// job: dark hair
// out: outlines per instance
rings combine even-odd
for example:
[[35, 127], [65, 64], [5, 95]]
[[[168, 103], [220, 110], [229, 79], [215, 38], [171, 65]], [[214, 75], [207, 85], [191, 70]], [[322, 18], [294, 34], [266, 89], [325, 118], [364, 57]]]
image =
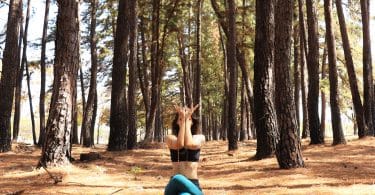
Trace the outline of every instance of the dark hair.
[[[199, 121], [197, 117], [193, 116], [192, 117], [192, 122], [191, 131], [192, 135], [195, 135], [199, 133]], [[178, 118], [178, 112], [177, 114], [176, 112], [175, 117], [172, 123], [172, 134], [176, 136], [178, 135], [179, 131], [179, 126], [177, 122]]]

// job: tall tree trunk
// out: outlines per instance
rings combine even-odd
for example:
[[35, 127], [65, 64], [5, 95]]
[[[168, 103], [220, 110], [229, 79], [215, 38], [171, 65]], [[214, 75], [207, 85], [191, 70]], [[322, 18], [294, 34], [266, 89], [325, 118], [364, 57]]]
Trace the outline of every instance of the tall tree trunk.
[[56, 166], [70, 163], [71, 155], [71, 147], [70, 136], [72, 128], [72, 124], [74, 96], [76, 93], [76, 82], [79, 65], [79, 47], [80, 43], [78, 9], [79, 5], [79, 1], [71, 0], [58, 0], [57, 30], [56, 33], [56, 47], [54, 71], [54, 75], [53, 90], [49, 115], [46, 128], [46, 140], [43, 147], [39, 166]]
[[[324, 90], [322, 88], [321, 93], [321, 118], [320, 131], [321, 137], [325, 138], [325, 128], [326, 108], [326, 98]], [[323, 53], [322, 61], [321, 74], [321, 80], [326, 79], [326, 66], [327, 50], [325, 46]]]
[[338, 80], [338, 78], [336, 63], [336, 46], [335, 41], [334, 28], [332, 22], [332, 0], [324, 0], [324, 12], [326, 24], [326, 34], [327, 46], [329, 66], [329, 72], [330, 94], [331, 116], [332, 121], [333, 139], [333, 145], [342, 144], [346, 143], [342, 127], [341, 118], [341, 114], [339, 104]]
[[244, 141], [246, 139], [248, 130], [247, 119], [247, 112], [246, 105], [247, 107], [245, 92], [244, 90], [245, 86], [243, 78], [241, 80], [241, 92], [240, 109], [240, 134], [239, 139], [240, 141]]
[[336, 4], [337, 12], [339, 20], [340, 29], [342, 40], [344, 50], [345, 62], [346, 67], [348, 74], [351, 93], [355, 113], [356, 123], [358, 127], [358, 134], [359, 138], [360, 138], [364, 137], [367, 130], [364, 117], [363, 108], [358, 88], [356, 75], [351, 51], [351, 48], [347, 32], [345, 18], [342, 6], [342, 4], [341, 0], [335, 0]]
[[310, 136], [311, 140], [310, 144], [320, 144], [324, 143], [324, 139], [320, 136], [320, 132], [319, 109], [318, 110], [319, 102], [319, 53], [318, 30], [318, 26], [317, 21], [316, 10], [315, 6], [316, 2], [315, 0], [306, 0], [307, 19], [308, 29], [308, 50], [309, 48], [307, 64], [308, 72], [308, 113]]
[[182, 78], [183, 76], [184, 96], [184, 104], [190, 106], [193, 102], [192, 88], [191, 84], [192, 84], [190, 79], [191, 75], [191, 72], [189, 71], [190, 67], [189, 58], [190, 54], [189, 53], [187, 54], [184, 52], [186, 51], [188, 47], [186, 46], [185, 45], [185, 40], [184, 35], [183, 33], [184, 29], [180, 29], [177, 36], [178, 36], [178, 40], [179, 48], [178, 47], [179, 53], [182, 69], [182, 74], [183, 72]]
[[28, 91], [29, 105], [30, 111], [30, 115], [32, 126], [32, 131], [33, 141], [34, 145], [37, 145], [36, 136], [35, 127], [35, 123], [33, 107], [32, 100], [31, 90], [30, 83], [30, 74], [28, 69], [27, 58], [25, 61], [26, 75]]
[[[137, 58], [138, 72], [139, 81], [144, 104], [146, 113], [146, 116], [148, 116], [150, 109], [150, 100], [149, 96], [150, 92], [150, 88], [149, 86], [150, 84], [148, 71], [150, 67], [147, 59], [146, 52], [147, 49], [146, 44], [145, 34], [146, 28], [144, 22], [145, 19], [142, 17], [140, 17], [140, 24], [139, 28], [141, 39], [141, 43], [140, 41], [141, 46], [140, 47], [138, 42], [137, 51], [141, 50], [142, 51], [137, 53], [140, 53]], [[145, 117], [146, 121], [145, 120], [145, 124], [149, 123], [147, 122], [148, 117]], [[142, 64], [141, 62], [140, 58], [141, 60], [142, 58]]]
[[[300, 56], [301, 58], [299, 51], [299, 35], [298, 22], [295, 22], [295, 24], [293, 28], [293, 44], [294, 50], [293, 48], [294, 54], [293, 66], [294, 74], [294, 80], [293, 78], [294, 84], [294, 97], [296, 114], [297, 126], [297, 132], [298, 138], [301, 134], [300, 127], [300, 111], [299, 107], [300, 103], [300, 88], [301, 90], [300, 83], [300, 77], [299, 60]], [[295, 13], [297, 12], [295, 11], [294, 11]]]
[[[77, 90], [79, 89], [75, 88], [74, 89], [74, 94], [72, 94], [73, 98], [72, 107], [72, 115], [73, 113], [72, 120], [72, 124], [71, 139], [71, 144], [78, 144], [78, 117], [77, 100], [78, 95]], [[75, 86], [77, 86], [77, 80], [75, 80], [74, 83]], [[82, 140], [80, 140], [81, 142], [79, 143], [82, 143]], [[78, 75], [78, 71], [76, 74]], [[82, 136], [82, 133], [81, 134]]]
[[[79, 73], [81, 90], [82, 108], [82, 112], [84, 115], [86, 105], [85, 94], [84, 78], [83, 74], [82, 67], [79, 68]], [[78, 142], [78, 126], [77, 128], [73, 128], [73, 137], [72, 142], [73, 144], [77, 144]], [[83, 142], [84, 137], [84, 133], [81, 128], [80, 137], [80, 139], [79, 143], [82, 144]], [[74, 112], [77, 117], [77, 111], [78, 113], [76, 106]], [[78, 102], [75, 102], [75, 106], [77, 103]]]
[[229, 76], [229, 90], [228, 105], [229, 103], [228, 110], [228, 134], [227, 132], [228, 138], [228, 150], [234, 150], [238, 149], [237, 142], [238, 138], [237, 125], [237, 79], [238, 79], [236, 57], [236, 19], [235, 14], [236, 6], [234, 0], [228, 0], [228, 11], [227, 9], [228, 17], [228, 28], [227, 51], [227, 60]]
[[305, 81], [305, 60], [307, 56], [307, 45], [306, 40], [305, 25], [303, 11], [303, 4], [302, 0], [298, 0], [299, 19], [300, 47], [300, 62], [301, 82], [301, 89], [302, 109], [303, 115], [302, 134], [302, 138], [307, 138], [309, 131], [308, 113], [307, 104], [306, 92]]
[[224, 97], [222, 109], [222, 122], [221, 126], [220, 139], [226, 140], [226, 134], [228, 127], [228, 116], [227, 118], [228, 112], [228, 96], [229, 96], [228, 78], [227, 55], [227, 50], [225, 44], [225, 39], [222, 32], [222, 27], [218, 26], [220, 37], [221, 48], [223, 52], [223, 60], [224, 88]]
[[137, 51], [137, 0], [129, 1], [129, 32], [129, 48], [130, 52], [129, 57], [129, 75], [128, 98], [128, 132], [127, 149], [134, 149], [136, 145], [137, 141], [137, 129], [136, 124], [137, 120], [136, 109], [137, 105], [136, 104], [136, 81], [137, 79], [136, 75], [137, 57], [136, 59]]
[[83, 141], [82, 145], [85, 147], [90, 147], [94, 145], [93, 139], [94, 135], [93, 132], [94, 126], [92, 126], [95, 122], [96, 116], [93, 114], [95, 113], [94, 108], [95, 100], [97, 89], [97, 73], [98, 69], [97, 50], [96, 22], [96, 15], [98, 3], [97, 0], [91, 0], [90, 5], [91, 9], [90, 16], [91, 20], [90, 29], [90, 41], [91, 63], [91, 72], [90, 85], [87, 102], [85, 105], [84, 110], [82, 124], [81, 132], [83, 133]]
[[[21, 64], [21, 65], [17, 72], [17, 77], [15, 89], [15, 98], [14, 107], [13, 126], [13, 141], [17, 141], [19, 134], [20, 127], [21, 107], [22, 84], [22, 82], [24, 74], [24, 65], [25, 63], [21, 61], [17, 63]], [[19, 43], [18, 48], [19, 46], [19, 51], [18, 53], [21, 57], [22, 46], [24, 35], [23, 21], [24, 19], [23, 10], [21, 10], [22, 14], [21, 19], [19, 24], [20, 26], [20, 32]]]
[[158, 52], [159, 46], [159, 20], [160, 0], [152, 0], [152, 22], [151, 26], [152, 30], [151, 41], [151, 98], [150, 111], [146, 117], [148, 118], [146, 126], [145, 139], [144, 137], [145, 142], [149, 142], [153, 140], [153, 136], [155, 128], [155, 119], [157, 107], [159, 103], [159, 98], [158, 96], [160, 88], [159, 84], [160, 82], [160, 72]]
[[92, 137], [91, 138], [92, 143], [94, 143], [94, 134], [96, 121], [98, 106], [98, 99], [97, 90], [95, 93], [94, 103], [93, 114], [93, 120], [91, 120], [91, 131], [90, 129]]
[[289, 66], [291, 62], [291, 44], [292, 34], [293, 12], [293, 0], [286, 0], [282, 1], [278, 0], [275, 12], [275, 33], [275, 58], [275, 94], [277, 118], [280, 131], [280, 140], [277, 146], [276, 155], [280, 168], [289, 169], [289, 168], [304, 167], [304, 162], [302, 157], [300, 140], [297, 134], [298, 125], [297, 125], [295, 103], [293, 97], [292, 83], [290, 77], [290, 70]]
[[194, 105], [198, 104], [200, 105], [196, 111], [195, 112], [198, 116], [199, 121], [200, 121], [198, 129], [202, 129], [202, 125], [201, 120], [202, 122], [202, 113], [201, 96], [201, 61], [200, 63], [201, 55], [201, 15], [203, 3], [204, 0], [198, 0], [197, 3], [196, 33], [196, 56], [194, 80]]
[[129, 33], [128, 22], [127, 10], [129, 5], [127, 0], [120, 0], [118, 7], [118, 14], [116, 32], [115, 40], [113, 65], [112, 76], [111, 106], [110, 121], [110, 133], [108, 147], [108, 151], [117, 151], [126, 150], [127, 146], [127, 124], [126, 122], [127, 118], [126, 114], [127, 110], [126, 99], [126, 69], [125, 64], [127, 64], [128, 42]]
[[11, 150], [11, 116], [14, 93], [14, 89], [17, 77], [17, 72], [19, 65], [19, 60], [20, 56], [19, 53], [13, 54], [17, 51], [19, 51], [18, 41], [19, 39], [19, 25], [21, 17], [22, 7], [22, 0], [10, 0], [8, 16], [7, 28], [6, 35], [5, 46], [3, 54], [2, 67], [0, 86], [0, 108], [1, 112], [0, 117], [0, 152], [6, 152]]
[[275, 152], [278, 141], [279, 135], [277, 123], [276, 112], [274, 104], [274, 82], [273, 78], [274, 74], [273, 70], [274, 66], [274, 49], [275, 25], [274, 20], [275, 4], [275, 0], [256, 0], [256, 33], [255, 40], [254, 63], [254, 108], [255, 112], [254, 119], [256, 128], [257, 140], [257, 151], [255, 157], [257, 159], [261, 159], [271, 157]]
[[[245, 55], [243, 51], [241, 51], [241, 47], [237, 41], [236, 48], [236, 58], [238, 63], [241, 70], [242, 75], [245, 79], [246, 89], [247, 95], [249, 98], [252, 114], [253, 115], [255, 115], [254, 110], [254, 98], [252, 86], [250, 81], [250, 77], [248, 76], [247, 69], [248, 65], [246, 65], [246, 60]], [[225, 17], [220, 11], [217, 4], [216, 0], [211, 0], [211, 5], [215, 12], [223, 31], [227, 38], [229, 33], [228, 30], [228, 25], [226, 21], [225, 22]]]
[[363, 80], [364, 86], [364, 115], [368, 130], [363, 136], [362, 131], [360, 137], [367, 135], [374, 135], [374, 123], [373, 119], [375, 118], [373, 115], [374, 109], [373, 100], [374, 96], [373, 83], [371, 55], [371, 45], [370, 34], [369, 19], [369, 15], [370, 4], [369, 0], [361, 0], [361, 11], [363, 30], [363, 76], [364, 82]]
[[46, 50], [47, 38], [48, 20], [50, 1], [51, 0], [46, 0], [45, 12], [44, 19], [43, 28], [43, 32], [41, 42], [41, 71], [41, 80], [39, 106], [40, 131], [38, 143], [38, 146], [42, 146], [44, 142], [45, 138], [45, 96], [46, 76]]
[[[32, 126], [32, 130], [33, 142], [35, 146], [37, 143], [36, 141], [35, 124], [33, 109], [31, 92], [30, 87], [30, 75], [28, 70], [27, 53], [27, 43], [28, 29], [30, 13], [30, 0], [28, 0], [27, 3], [27, 8], [25, 24], [24, 32], [23, 37], [23, 44], [22, 61], [21, 59], [22, 66], [24, 66], [26, 70], [27, 81], [28, 93], [30, 110], [30, 114]], [[23, 74], [23, 70], [19, 73]], [[21, 80], [21, 84], [22, 82], [22, 77]]]

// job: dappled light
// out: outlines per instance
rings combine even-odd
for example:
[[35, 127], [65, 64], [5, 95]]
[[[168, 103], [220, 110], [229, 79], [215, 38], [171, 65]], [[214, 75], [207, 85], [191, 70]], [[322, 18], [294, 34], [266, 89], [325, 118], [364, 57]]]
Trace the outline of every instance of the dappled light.
[[[239, 143], [240, 149], [231, 156], [226, 152], [226, 141], [215, 141], [207, 143], [202, 149], [201, 162], [199, 169], [199, 175], [201, 179], [201, 185], [205, 194], [254, 194], [258, 193], [287, 194], [294, 193], [303, 194], [326, 193], [330, 194], [351, 193], [375, 193], [375, 165], [370, 162], [375, 162], [375, 147], [373, 143], [375, 138], [368, 138], [361, 140], [350, 138], [347, 145], [343, 145], [332, 147], [328, 140], [325, 145], [308, 145], [307, 139], [303, 141], [303, 156], [306, 168], [285, 170], [279, 169], [276, 160], [272, 158], [256, 161], [250, 160], [249, 157], [255, 155], [256, 141], [247, 141]], [[163, 194], [163, 190], [171, 175], [172, 168], [168, 150], [162, 146], [152, 149], [138, 149], [133, 151], [117, 152], [105, 152], [105, 146], [99, 145], [92, 149], [87, 149], [75, 146], [73, 148], [73, 156], [76, 160], [69, 166], [49, 169], [52, 175], [56, 177], [61, 177], [62, 181], [56, 184], [43, 169], [35, 169], [40, 153], [39, 149], [23, 144], [13, 144], [13, 151], [0, 154], [0, 193], [12, 193], [23, 190], [25, 194], [47, 194], [51, 193], [66, 194], [109, 194], [113, 193], [120, 194]], [[88, 152], [93, 151], [100, 153], [101, 159], [89, 162], [79, 162], [79, 154]]]

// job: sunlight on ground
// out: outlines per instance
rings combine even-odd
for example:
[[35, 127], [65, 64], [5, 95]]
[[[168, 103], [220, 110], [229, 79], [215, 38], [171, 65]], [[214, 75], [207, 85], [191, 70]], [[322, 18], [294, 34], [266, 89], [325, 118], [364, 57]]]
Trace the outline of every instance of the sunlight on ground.
[[[249, 160], [255, 153], [256, 141], [248, 141], [239, 144], [239, 150], [232, 157], [226, 153], [227, 143], [222, 141], [209, 142], [202, 148], [200, 172], [200, 182], [205, 194], [353, 194], [375, 194], [375, 155], [374, 138], [367, 138], [363, 140], [354, 139], [346, 145], [332, 147], [329, 143], [318, 146], [309, 146], [307, 141], [303, 141], [303, 152], [306, 168], [287, 170], [279, 170], [275, 158], [258, 161]], [[76, 160], [73, 165], [59, 168], [49, 169], [54, 176], [62, 178], [62, 182], [55, 184], [44, 169], [34, 170], [40, 155], [39, 149], [23, 144], [14, 144], [11, 152], [0, 154], [0, 194], [22, 191], [27, 194], [163, 194], [163, 190], [170, 177], [171, 171], [169, 154], [165, 146], [158, 149], [141, 149], [124, 152], [105, 152], [105, 145], [100, 145], [93, 149], [88, 149], [77, 146], [73, 147], [73, 155]], [[90, 151], [100, 152], [102, 159], [90, 162], [79, 162], [79, 154]]]

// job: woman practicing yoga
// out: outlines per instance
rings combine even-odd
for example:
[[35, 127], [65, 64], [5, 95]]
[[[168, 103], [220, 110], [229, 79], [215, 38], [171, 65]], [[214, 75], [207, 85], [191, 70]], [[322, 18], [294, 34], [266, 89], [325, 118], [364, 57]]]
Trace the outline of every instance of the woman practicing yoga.
[[166, 138], [166, 143], [170, 151], [173, 168], [173, 175], [165, 189], [164, 195], [185, 195], [189, 194], [194, 195], [199, 195], [203, 194], [199, 184], [197, 173], [201, 145], [205, 140], [204, 135], [198, 134], [198, 120], [192, 117], [192, 115], [199, 105], [195, 105], [197, 106], [189, 108], [175, 106], [176, 112], [176, 116], [172, 124], [172, 131], [173, 135], [168, 135]]

